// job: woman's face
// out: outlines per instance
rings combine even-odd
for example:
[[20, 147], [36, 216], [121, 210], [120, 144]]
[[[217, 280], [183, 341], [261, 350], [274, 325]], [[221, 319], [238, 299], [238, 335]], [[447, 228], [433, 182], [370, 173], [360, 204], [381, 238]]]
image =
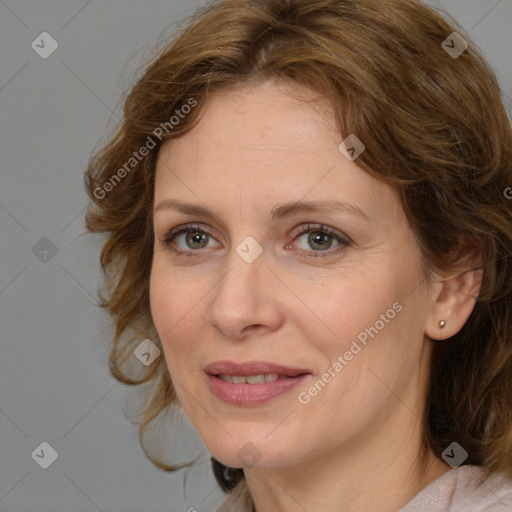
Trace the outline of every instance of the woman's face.
[[[434, 298], [421, 269], [418, 246], [393, 189], [367, 174], [339, 150], [340, 140], [329, 105], [321, 100], [306, 102], [290, 95], [285, 85], [267, 81], [255, 87], [211, 94], [204, 116], [191, 132], [162, 146], [157, 163], [154, 218], [155, 242], [150, 288], [152, 315], [162, 344], [168, 368], [181, 405], [212, 455], [228, 466], [289, 467], [333, 454], [370, 453], [375, 457], [397, 449], [408, 432], [418, 432], [429, 366], [430, 346], [424, 339], [424, 330]], [[189, 230], [169, 236], [177, 228]], [[356, 135], [364, 142], [364, 132]]]

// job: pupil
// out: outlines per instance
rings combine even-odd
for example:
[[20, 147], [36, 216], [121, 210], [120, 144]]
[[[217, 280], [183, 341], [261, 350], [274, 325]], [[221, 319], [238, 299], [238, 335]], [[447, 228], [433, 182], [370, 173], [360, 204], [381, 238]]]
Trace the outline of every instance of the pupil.
[[197, 231], [195, 232], [190, 232], [188, 233], [186, 238], [187, 244], [197, 244], [201, 245], [201, 242], [205, 242], [204, 241], [207, 235], [204, 233]]
[[330, 244], [330, 235], [326, 234], [321, 234], [321, 232], [314, 232], [310, 234], [309, 239], [309, 243], [313, 245], [315, 244], [324, 247], [320, 247], [320, 248], [325, 249], [329, 248]]

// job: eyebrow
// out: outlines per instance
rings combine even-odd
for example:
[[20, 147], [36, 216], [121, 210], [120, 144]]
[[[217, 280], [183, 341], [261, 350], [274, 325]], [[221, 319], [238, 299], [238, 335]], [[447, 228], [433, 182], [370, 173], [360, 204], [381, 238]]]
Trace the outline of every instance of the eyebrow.
[[[328, 213], [333, 211], [350, 213], [358, 216], [368, 222], [375, 222], [365, 211], [353, 204], [343, 201], [331, 200], [328, 199], [320, 201], [299, 201], [279, 204], [274, 207], [271, 212], [270, 218], [273, 222], [300, 213]], [[161, 210], [175, 210], [185, 214], [207, 218], [220, 218], [211, 210], [205, 206], [185, 202], [175, 199], [163, 199], [153, 210], [153, 214]]]

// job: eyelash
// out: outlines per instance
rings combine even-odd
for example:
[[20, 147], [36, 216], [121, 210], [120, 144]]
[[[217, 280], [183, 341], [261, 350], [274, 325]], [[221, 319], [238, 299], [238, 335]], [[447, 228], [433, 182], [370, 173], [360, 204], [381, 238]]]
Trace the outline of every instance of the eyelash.
[[[317, 232], [331, 235], [340, 244], [334, 249], [330, 249], [322, 251], [299, 251], [303, 254], [312, 252], [315, 255], [309, 254], [305, 256], [315, 258], [319, 257], [324, 258], [337, 254], [346, 248], [351, 245], [351, 240], [337, 231], [323, 225], [313, 225], [308, 223], [302, 226], [299, 231], [295, 236], [293, 240], [294, 241], [305, 233], [312, 232]], [[170, 231], [165, 237], [163, 241], [165, 246], [171, 248], [174, 238], [183, 233], [198, 232], [207, 235], [211, 237], [212, 235], [209, 231], [196, 224], [194, 225], [189, 224], [178, 227]], [[191, 257], [198, 256], [201, 250], [192, 250], [186, 251], [179, 249], [174, 246], [172, 250], [179, 255]]]

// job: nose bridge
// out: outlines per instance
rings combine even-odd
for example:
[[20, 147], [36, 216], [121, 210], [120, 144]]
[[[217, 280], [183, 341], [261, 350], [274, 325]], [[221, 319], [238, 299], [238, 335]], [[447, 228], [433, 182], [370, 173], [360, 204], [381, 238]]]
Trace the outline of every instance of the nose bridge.
[[219, 283], [215, 297], [217, 301], [228, 302], [222, 306], [228, 306], [242, 310], [249, 306], [253, 310], [257, 303], [259, 291], [258, 282], [264, 279], [262, 271], [265, 265], [265, 258], [262, 251], [256, 256], [253, 246], [244, 241], [232, 249], [227, 262], [227, 271]]
[[237, 337], [245, 327], [251, 325], [267, 325], [273, 321], [268, 313], [275, 306], [269, 303], [270, 298], [269, 289], [267, 281], [274, 275], [266, 269], [267, 262], [263, 250], [259, 243], [249, 237], [236, 246], [233, 247], [227, 261], [227, 271], [217, 284], [210, 306], [209, 317], [210, 323], [216, 326], [230, 336]]

